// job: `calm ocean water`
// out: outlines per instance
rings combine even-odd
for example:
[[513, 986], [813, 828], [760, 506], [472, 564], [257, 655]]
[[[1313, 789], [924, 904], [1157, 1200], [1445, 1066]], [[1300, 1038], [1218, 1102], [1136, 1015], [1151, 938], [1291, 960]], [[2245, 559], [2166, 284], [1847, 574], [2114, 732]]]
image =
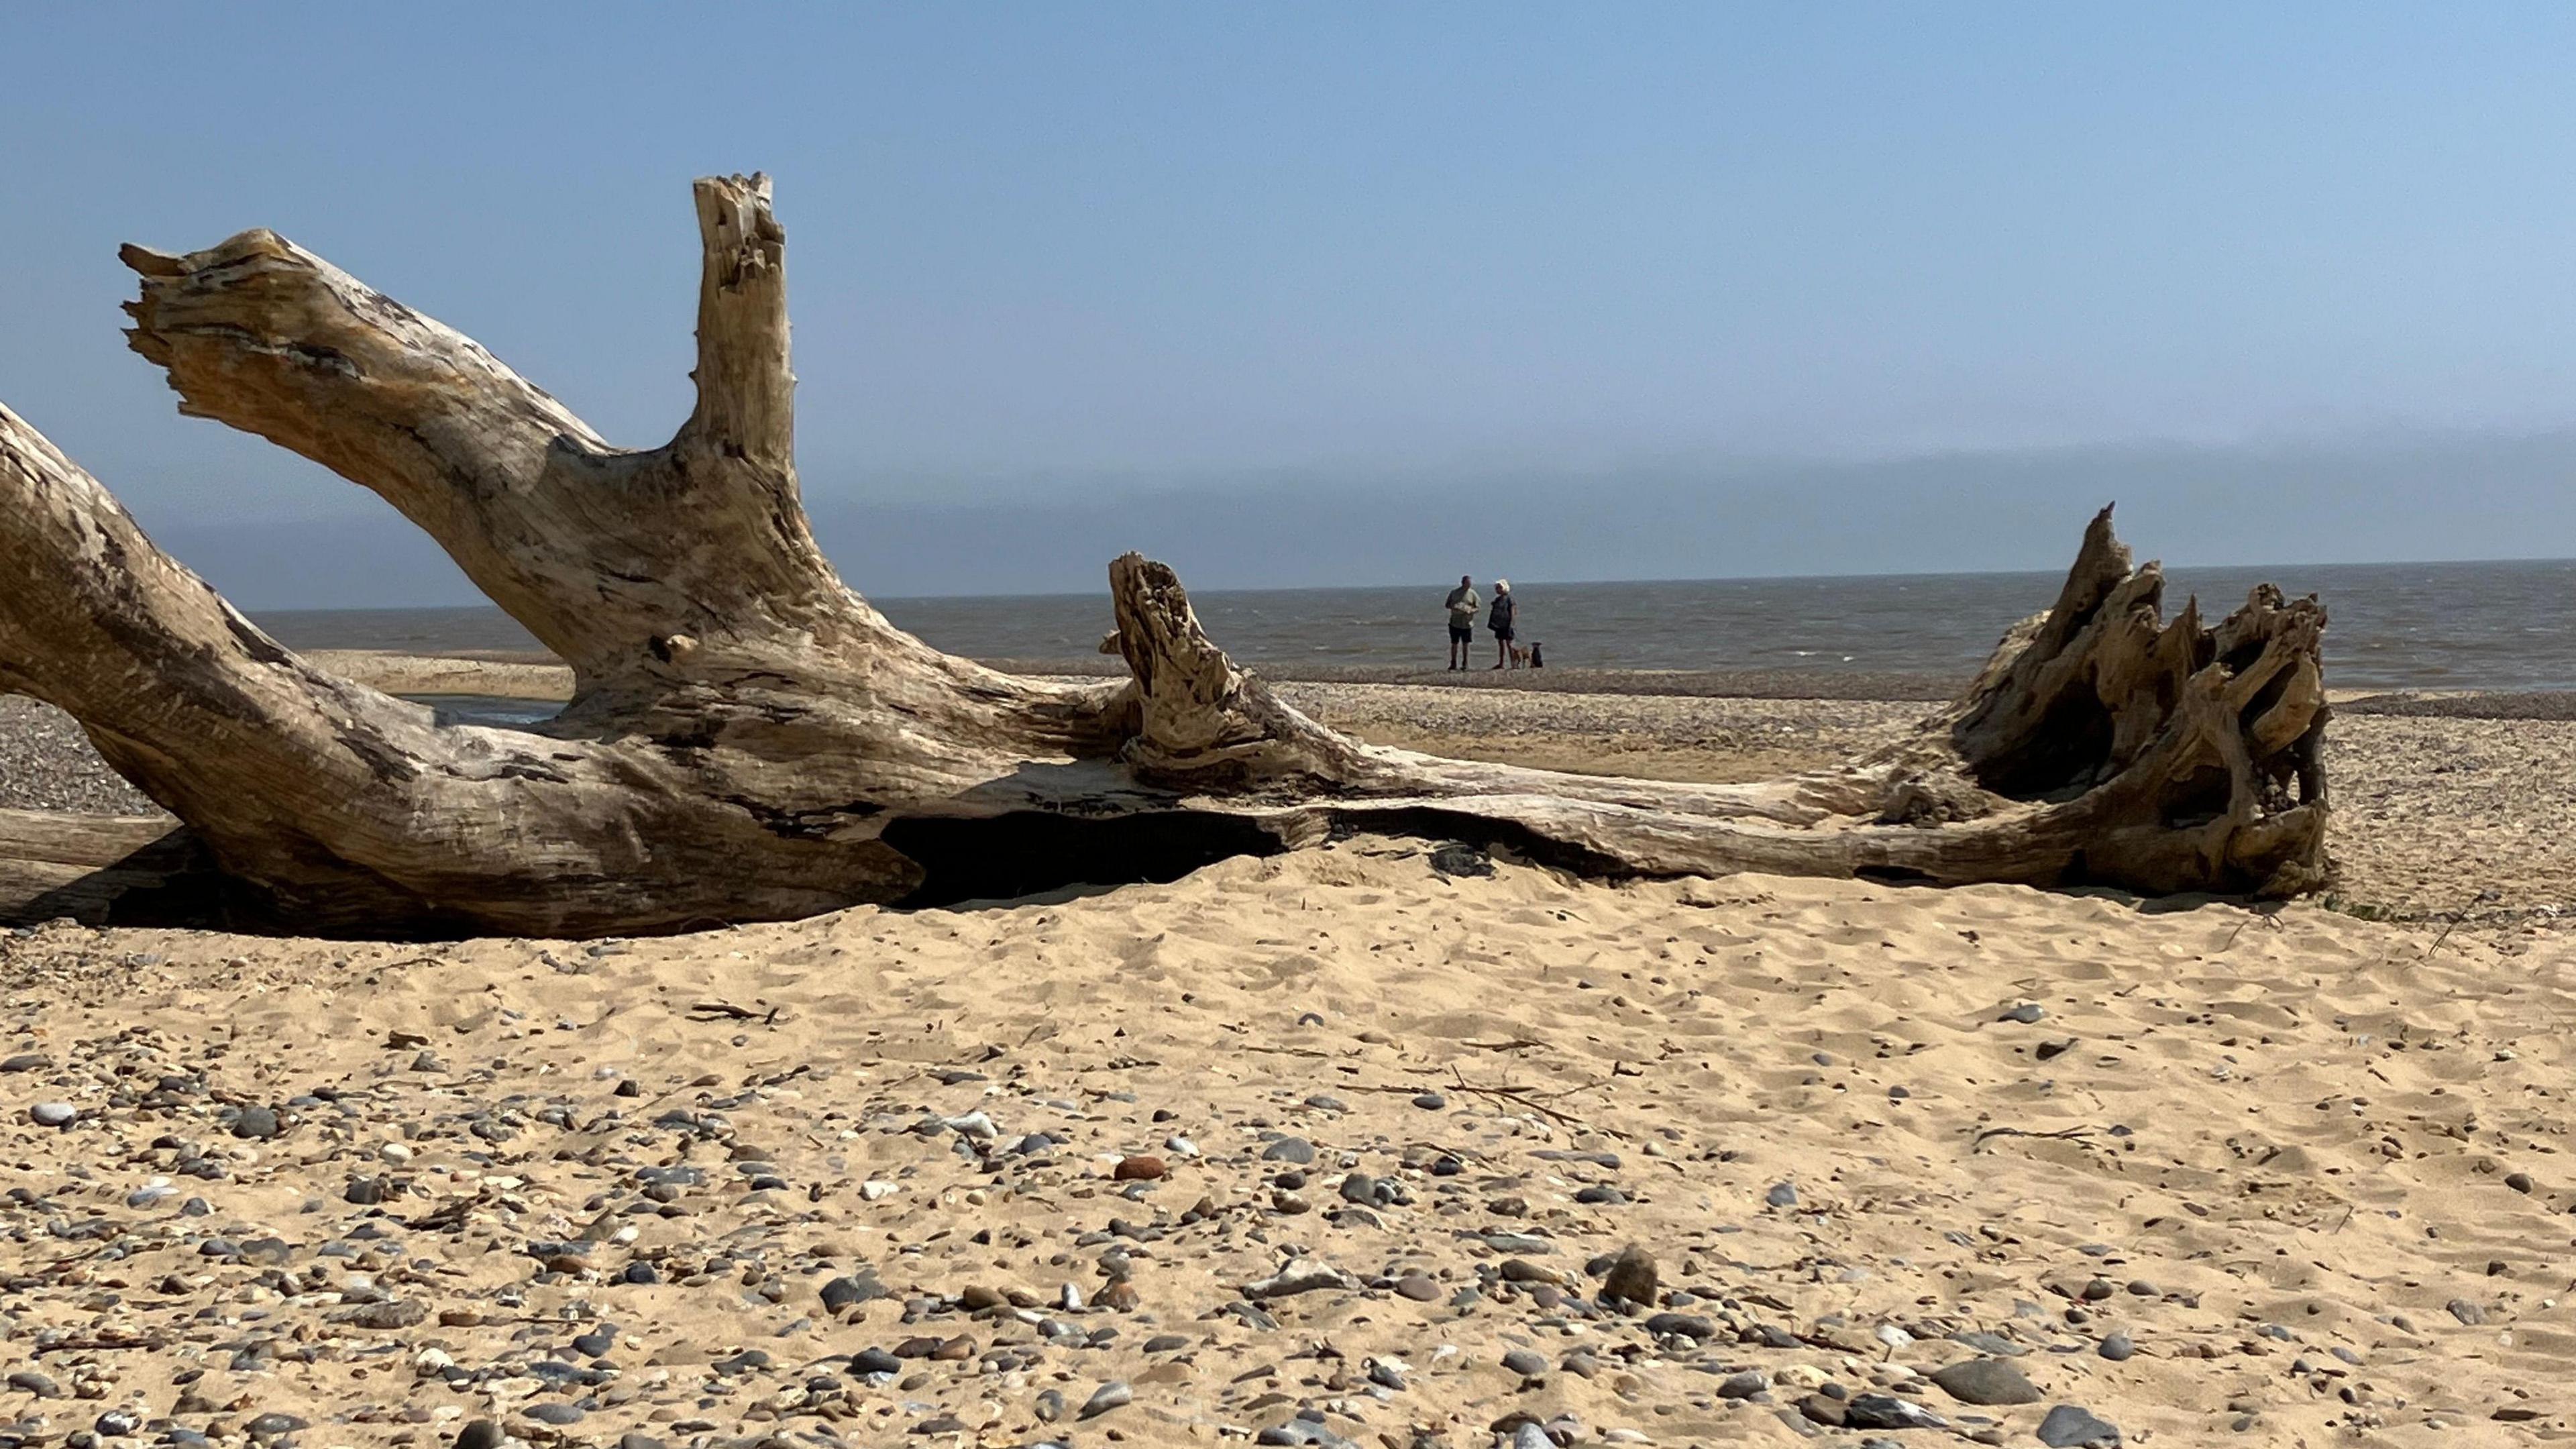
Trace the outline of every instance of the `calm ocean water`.
[[[1550, 666], [1698, 670], [1789, 669], [1965, 675], [1984, 659], [2005, 627], [2053, 601], [2060, 573], [1563, 584], [1516, 581], [1521, 639], [1543, 641]], [[2407, 564], [2170, 570], [2168, 616], [2195, 591], [2209, 617], [2223, 616], [2263, 579], [2326, 602], [2328, 681], [2337, 688], [2576, 689], [2576, 561]], [[1440, 669], [1445, 657], [1442, 579], [1418, 587], [1194, 593], [1192, 598], [1212, 636], [1239, 659], [1252, 664]], [[875, 600], [891, 619], [951, 653], [1026, 661], [1089, 659], [1111, 620], [1106, 595]], [[301, 648], [529, 649], [536, 643], [495, 608], [278, 612], [257, 616], [284, 643]], [[1491, 642], [1479, 629], [1479, 663], [1490, 662]]]

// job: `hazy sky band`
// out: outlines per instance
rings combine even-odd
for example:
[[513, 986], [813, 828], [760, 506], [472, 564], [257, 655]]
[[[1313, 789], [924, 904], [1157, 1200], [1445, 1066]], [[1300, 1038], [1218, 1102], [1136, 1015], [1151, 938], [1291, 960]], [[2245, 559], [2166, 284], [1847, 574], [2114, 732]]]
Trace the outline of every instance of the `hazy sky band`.
[[[1099, 6], [1058, 7], [265, 7], [204, 25], [163, 7], [31, 7], [10, 17], [11, 83], [0, 95], [0, 174], [23, 217], [0, 281], [0, 395], [106, 478], [156, 530], [368, 513], [348, 488], [268, 446], [176, 417], [155, 373], [121, 349], [119, 240], [185, 248], [268, 224], [478, 338], [623, 443], [659, 442], [687, 410], [694, 253], [685, 182], [700, 171], [770, 169], [789, 230], [804, 476], [819, 505], [1005, 507], [1143, 487], [1213, 497], [1314, 481], [1455, 495], [1464, 510], [1496, 474], [1615, 492], [1693, 476], [1720, 505], [1754, 459], [1871, 459], [2169, 440], [2227, 449], [2408, 435], [2551, 432], [2576, 420], [2576, 202], [2562, 183], [2576, 139], [2576, 9], [2538, 6]], [[2469, 548], [2498, 555], [2576, 550], [2564, 515]], [[2399, 511], [2351, 548], [2401, 558], [2422, 531]], [[1581, 534], [1582, 508], [1522, 530]]]

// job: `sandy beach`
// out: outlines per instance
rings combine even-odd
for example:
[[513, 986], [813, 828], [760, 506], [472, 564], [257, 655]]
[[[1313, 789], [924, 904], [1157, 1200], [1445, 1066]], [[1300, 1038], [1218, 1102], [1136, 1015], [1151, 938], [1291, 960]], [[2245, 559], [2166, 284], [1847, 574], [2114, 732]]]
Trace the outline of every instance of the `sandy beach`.
[[[2565, 766], [2571, 724], [2354, 714], [2335, 724], [2337, 894], [2264, 909], [1998, 887], [1935, 891], [1773, 878], [1604, 884], [1434, 841], [1367, 838], [1146, 885], [949, 912], [875, 910], [658, 940], [390, 945], [52, 925], [0, 935], [10, 1201], [0, 1440], [49, 1444], [115, 1415], [223, 1443], [444, 1444], [481, 1419], [533, 1444], [1487, 1443], [1531, 1423], [1566, 1443], [2079, 1442], [2506, 1443], [2567, 1432], [2566, 1136], [2565, 806], [2528, 783]], [[1308, 684], [1282, 687], [1295, 703], [1370, 739], [1527, 763], [1723, 780], [1825, 763], [1903, 728], [1921, 704]], [[57, 715], [0, 701], [0, 805], [131, 806]], [[397, 688], [542, 693], [551, 678], [523, 663], [334, 660]]]

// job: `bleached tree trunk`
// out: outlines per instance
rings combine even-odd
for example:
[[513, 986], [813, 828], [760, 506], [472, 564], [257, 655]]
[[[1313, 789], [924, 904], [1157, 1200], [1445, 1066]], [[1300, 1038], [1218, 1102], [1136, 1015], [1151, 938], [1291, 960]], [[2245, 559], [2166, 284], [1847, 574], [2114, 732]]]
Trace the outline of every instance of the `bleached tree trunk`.
[[[1744, 787], [1615, 780], [1454, 761], [1361, 745], [1297, 714], [1205, 637], [1170, 569], [1131, 555], [1111, 564], [1111, 593], [1132, 681], [1063, 685], [1002, 675], [937, 651], [893, 627], [839, 580], [809, 535], [795, 475], [782, 234], [758, 176], [701, 179], [697, 407], [668, 445], [621, 451], [474, 343], [264, 230], [183, 257], [126, 247], [141, 284], [130, 341], [166, 373], [184, 411], [267, 437], [377, 492], [438, 541], [485, 593], [573, 667], [575, 694], [559, 719], [524, 730], [435, 725], [428, 710], [329, 675], [276, 644], [149, 541], [105, 490], [11, 412], [0, 417], [0, 683], [73, 713], [112, 765], [186, 824], [186, 836], [123, 874], [174, 900], [170, 875], [195, 860], [233, 914], [330, 932], [634, 933], [1180, 868], [1223, 854], [1294, 847], [1358, 825], [1484, 835], [1599, 872], [1867, 874], [1933, 883], [2094, 881], [2151, 890], [2298, 891], [2321, 878], [2319, 608], [2262, 590], [2217, 629], [2160, 620], [2158, 571], [2138, 569], [2097, 518], [2055, 609], [2013, 631], [1969, 694], [1902, 746], [1844, 769]], [[69, 894], [54, 869], [0, 873], [0, 911], [96, 905], [106, 886]], [[0, 817], [0, 860], [65, 854]]]

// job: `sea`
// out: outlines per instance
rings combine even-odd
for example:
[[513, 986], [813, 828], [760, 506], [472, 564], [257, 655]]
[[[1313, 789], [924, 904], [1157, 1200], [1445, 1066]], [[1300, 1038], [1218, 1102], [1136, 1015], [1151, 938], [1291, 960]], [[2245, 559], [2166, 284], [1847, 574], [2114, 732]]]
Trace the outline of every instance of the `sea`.
[[[1539, 642], [1550, 667], [1696, 671], [1814, 671], [1967, 678], [2012, 623], [2050, 605], [2064, 577], [2059, 572], [1588, 583], [1515, 580], [1520, 639]], [[2168, 569], [2167, 615], [2195, 595], [2208, 619], [2222, 617], [2263, 581], [2325, 602], [2327, 683], [2338, 690], [2576, 690], [2576, 560]], [[1441, 670], [1446, 659], [1444, 596], [1454, 581], [1437, 579], [1413, 586], [1192, 593], [1207, 631], [1239, 661], [1283, 672]], [[891, 620], [950, 653], [1026, 666], [1098, 664], [1097, 643], [1113, 624], [1106, 594], [872, 599]], [[288, 646], [434, 652], [536, 650], [537, 642], [498, 609], [479, 608], [266, 612], [255, 619]], [[1477, 664], [1490, 664], [1493, 644], [1479, 627]]]

